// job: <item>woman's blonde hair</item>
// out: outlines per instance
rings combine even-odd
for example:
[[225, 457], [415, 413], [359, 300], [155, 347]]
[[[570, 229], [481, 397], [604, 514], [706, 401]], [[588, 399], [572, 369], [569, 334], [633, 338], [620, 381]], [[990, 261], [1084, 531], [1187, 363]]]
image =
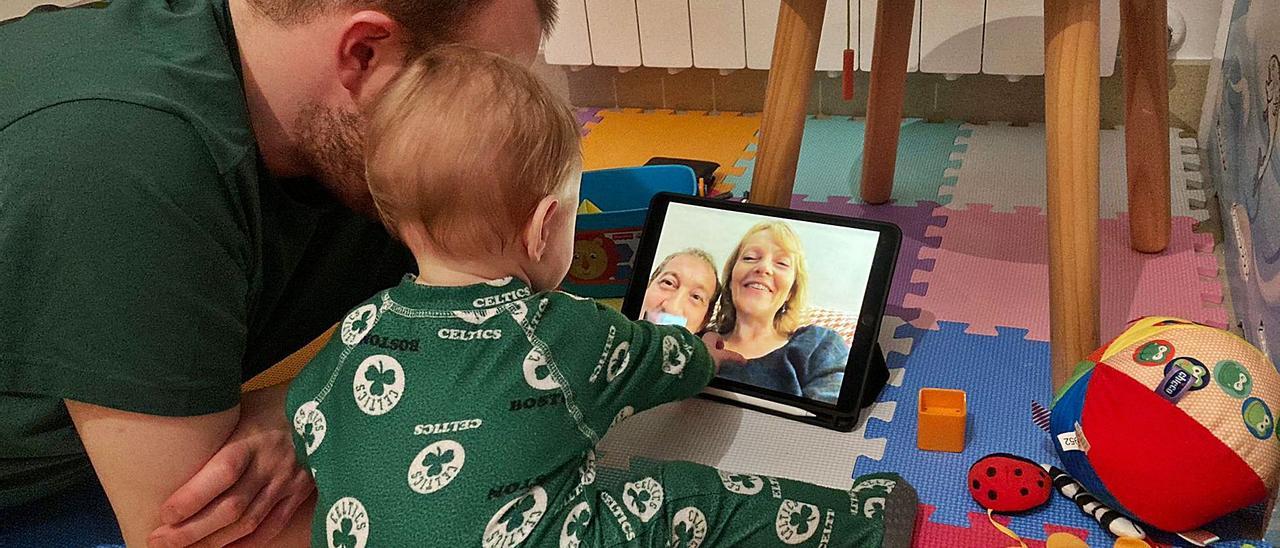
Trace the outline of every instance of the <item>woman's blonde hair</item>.
[[741, 254], [744, 242], [752, 235], [765, 231], [771, 232], [774, 241], [792, 257], [792, 267], [795, 274], [790, 293], [774, 318], [774, 328], [788, 337], [801, 326], [807, 302], [807, 270], [803, 245], [798, 236], [787, 223], [780, 221], [766, 221], [755, 225], [744, 234], [724, 265], [723, 276], [724, 291], [720, 295], [718, 308], [714, 325], [715, 331], [724, 334], [732, 331], [736, 324], [736, 311], [733, 301], [733, 286], [732, 271]]

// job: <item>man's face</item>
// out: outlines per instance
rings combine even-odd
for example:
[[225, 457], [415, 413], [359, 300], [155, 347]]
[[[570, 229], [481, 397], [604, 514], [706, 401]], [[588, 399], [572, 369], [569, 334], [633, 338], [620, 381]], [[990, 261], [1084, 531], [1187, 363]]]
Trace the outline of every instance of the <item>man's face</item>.
[[[364, 116], [358, 113], [362, 105], [347, 104], [329, 105], [314, 103], [304, 107], [299, 114], [296, 124], [297, 138], [304, 157], [312, 171], [333, 194], [351, 209], [373, 219], [377, 219], [377, 213], [367, 186], [364, 167]], [[458, 41], [477, 48], [494, 52], [526, 65], [531, 64], [536, 57], [541, 38], [541, 22], [534, 0], [493, 0], [471, 17], [468, 27], [458, 34]], [[375, 97], [387, 82], [369, 83], [362, 96]]]
[[641, 316], [655, 323], [661, 323], [658, 314], [664, 313], [686, 319], [685, 327], [695, 333], [702, 331], [706, 326], [717, 284], [717, 274], [712, 266], [697, 256], [685, 253], [676, 255], [668, 260], [661, 270], [651, 281], [646, 290], [642, 305]]

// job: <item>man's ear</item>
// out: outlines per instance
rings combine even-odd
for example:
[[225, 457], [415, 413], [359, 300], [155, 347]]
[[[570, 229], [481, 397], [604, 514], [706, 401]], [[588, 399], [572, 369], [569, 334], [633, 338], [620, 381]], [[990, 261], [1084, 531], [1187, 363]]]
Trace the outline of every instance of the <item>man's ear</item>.
[[371, 10], [363, 10], [352, 15], [343, 22], [342, 33], [338, 46], [337, 68], [340, 81], [355, 100], [375, 93], [398, 72], [403, 64], [406, 53], [403, 31], [400, 25], [384, 13]]
[[550, 195], [540, 201], [534, 211], [525, 229], [524, 240], [526, 252], [530, 261], [540, 261], [546, 250], [547, 244], [551, 236], [550, 232], [552, 228], [554, 216], [561, 205], [558, 196]]

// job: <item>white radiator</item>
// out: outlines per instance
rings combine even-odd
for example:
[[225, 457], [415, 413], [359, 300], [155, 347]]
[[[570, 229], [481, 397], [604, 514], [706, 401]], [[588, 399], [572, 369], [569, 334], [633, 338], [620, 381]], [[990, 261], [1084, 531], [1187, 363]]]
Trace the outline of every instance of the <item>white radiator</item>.
[[[560, 0], [560, 22], [544, 44], [546, 61], [552, 64], [586, 66], [733, 69], [769, 69], [780, 0]], [[1043, 0], [917, 0], [908, 61], [908, 71], [949, 74], [1041, 75], [1044, 71]], [[854, 48], [858, 70], [869, 70], [871, 65], [877, 0], [828, 0], [815, 71], [841, 71], [843, 49]], [[1101, 0], [1100, 74], [1107, 77], [1114, 72], [1119, 30], [1119, 0]]]

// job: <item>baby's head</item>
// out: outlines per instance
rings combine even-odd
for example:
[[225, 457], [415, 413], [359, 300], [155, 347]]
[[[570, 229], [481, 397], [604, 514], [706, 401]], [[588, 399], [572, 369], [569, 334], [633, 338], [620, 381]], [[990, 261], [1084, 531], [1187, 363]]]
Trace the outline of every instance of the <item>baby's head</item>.
[[496, 55], [457, 44], [432, 50], [407, 65], [373, 105], [366, 143], [367, 176], [372, 196], [386, 228], [407, 245], [423, 268], [445, 264], [479, 275], [498, 277], [513, 275], [524, 279], [537, 290], [552, 289], [561, 282], [570, 265], [581, 168], [579, 129], [570, 108], [527, 69]]

